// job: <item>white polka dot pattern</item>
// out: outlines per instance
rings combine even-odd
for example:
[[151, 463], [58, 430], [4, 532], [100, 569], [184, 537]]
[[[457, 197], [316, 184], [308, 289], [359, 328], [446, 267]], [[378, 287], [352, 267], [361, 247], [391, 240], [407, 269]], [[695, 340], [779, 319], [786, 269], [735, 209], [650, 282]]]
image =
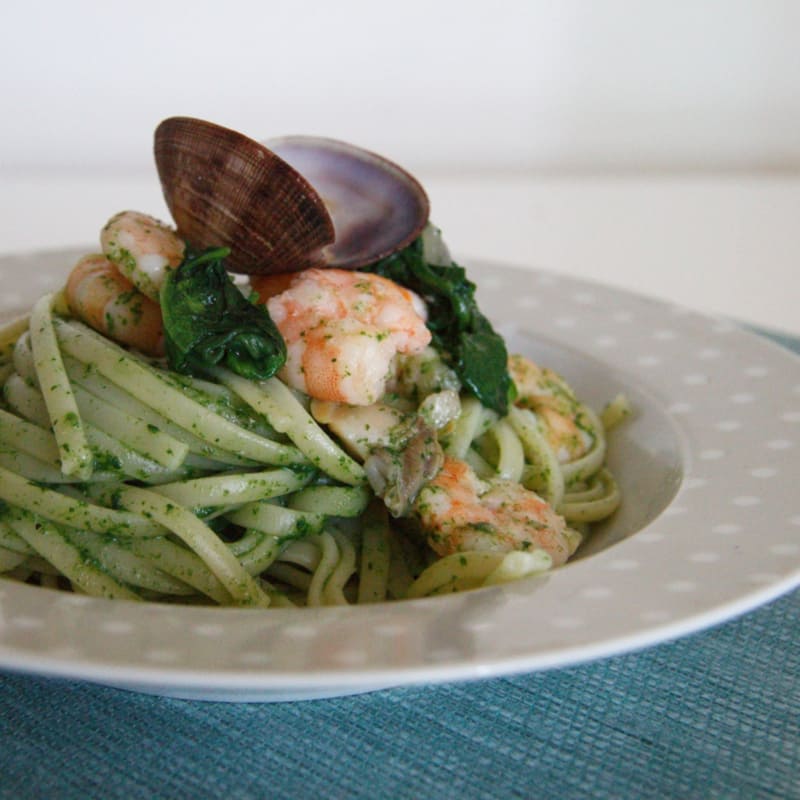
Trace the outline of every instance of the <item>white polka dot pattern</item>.
[[[638, 529], [605, 531], [595, 552], [548, 575], [483, 591], [410, 602], [352, 608], [255, 611], [109, 602], [11, 584], [0, 587], [0, 665], [183, 695], [269, 699], [343, 693], [425, 680], [447, 680], [546, 667], [640, 646], [719, 620], [764, 601], [800, 582], [800, 521], [794, 488], [800, 437], [800, 360], [729, 323], [601, 286], [538, 272], [486, 266], [470, 268], [483, 308], [516, 341], [551, 348], [556, 370], [571, 363], [579, 366], [567, 378], [596, 405], [613, 397], [621, 387], [630, 386], [637, 414], [616, 433], [661, 477], [664, 506], [644, 515]], [[26, 310], [41, 293], [59, 288], [77, 254], [48, 254], [0, 259], [0, 315]], [[633, 511], [655, 501], [651, 488], [643, 494], [636, 460], [616, 466], [626, 504]], [[678, 465], [659, 461], [665, 452], [677, 453]]]

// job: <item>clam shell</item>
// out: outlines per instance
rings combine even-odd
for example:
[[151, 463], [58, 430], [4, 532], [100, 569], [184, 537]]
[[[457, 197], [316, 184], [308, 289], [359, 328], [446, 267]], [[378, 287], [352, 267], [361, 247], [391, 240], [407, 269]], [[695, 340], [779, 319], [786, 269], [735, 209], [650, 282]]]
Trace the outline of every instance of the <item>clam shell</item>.
[[428, 220], [430, 207], [426, 193], [417, 180], [396, 164], [381, 156], [345, 142], [321, 137], [291, 136], [268, 140], [266, 146], [302, 174], [321, 196], [333, 221], [336, 240], [324, 249], [326, 266], [353, 269], [364, 266], [387, 256], [408, 245], [420, 235]]
[[287, 272], [323, 264], [326, 259], [323, 248], [334, 241], [333, 223], [319, 195], [299, 173], [266, 147], [232, 130], [198, 119], [176, 117], [163, 120], [155, 132], [155, 157], [165, 199], [181, 236], [197, 249], [224, 245], [232, 249], [226, 263], [232, 271], [247, 273]]

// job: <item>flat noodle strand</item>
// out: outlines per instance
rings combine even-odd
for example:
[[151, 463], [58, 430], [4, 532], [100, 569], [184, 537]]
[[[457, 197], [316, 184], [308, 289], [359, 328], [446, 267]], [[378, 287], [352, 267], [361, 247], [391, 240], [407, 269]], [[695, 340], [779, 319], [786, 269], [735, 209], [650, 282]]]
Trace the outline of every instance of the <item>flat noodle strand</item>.
[[157, 372], [87, 327], [75, 322], [67, 323], [59, 320], [55, 327], [63, 350], [78, 360], [92, 364], [99, 372], [135, 397], [197, 436], [215, 446], [230, 450], [235, 454], [251, 458], [261, 463], [283, 465], [303, 463], [305, 459], [296, 449], [247, 431], [215, 413], [159, 378]]
[[237, 505], [280, 496], [294, 492], [306, 485], [311, 478], [311, 474], [298, 472], [287, 469], [275, 469], [261, 472], [234, 474], [227, 474], [167, 484], [158, 486], [154, 491], [188, 508], [207, 507], [222, 505]]
[[3, 323], [0, 327], [0, 359], [4, 360], [9, 358], [19, 337], [29, 329], [29, 325], [30, 315], [23, 315]]
[[336, 541], [330, 533], [324, 532], [317, 537], [321, 553], [320, 559], [311, 579], [307, 594], [307, 604], [312, 607], [324, 605], [324, 591], [325, 585], [335, 569], [340, 559], [340, 552]]
[[560, 504], [564, 494], [564, 479], [562, 469], [539, 424], [538, 419], [534, 413], [527, 409], [512, 407], [509, 412], [508, 419], [511, 426], [519, 437], [526, 457], [527, 463], [523, 471], [522, 481], [524, 485], [539, 494], [555, 508]]
[[225, 587], [236, 602], [242, 605], [269, 606], [270, 600], [268, 596], [246, 571], [216, 534], [189, 510], [152, 491], [125, 486], [117, 490], [118, 501], [129, 510], [150, 516], [184, 541], [204, 562]]
[[192, 587], [199, 592], [221, 605], [231, 605], [233, 601], [230, 593], [196, 553], [168, 539], [161, 538], [131, 540], [129, 544], [133, 553], [147, 559], [163, 572]]
[[606, 518], [614, 512], [620, 503], [621, 496], [615, 480], [608, 470], [603, 469], [598, 474], [596, 481], [601, 490], [600, 495], [591, 497], [573, 497], [568, 494], [559, 508], [560, 513], [571, 523], [576, 522], [585, 523], [598, 521]]
[[273, 564], [280, 554], [285, 540], [278, 535], [266, 533], [262, 531], [248, 530], [243, 539], [251, 539], [252, 545], [244, 551], [241, 547], [241, 541], [231, 545], [231, 550], [236, 556], [244, 568], [252, 575], [260, 574], [266, 570]]
[[362, 467], [349, 456], [327, 435], [313, 418], [302, 406], [287, 387], [276, 378], [256, 383], [240, 377], [226, 370], [218, 369], [213, 372], [219, 381], [235, 392], [258, 412], [263, 414], [277, 431], [286, 435], [313, 465], [340, 481], [352, 485], [360, 485], [366, 483], [366, 476]]
[[45, 295], [33, 306], [30, 322], [30, 338], [39, 385], [41, 389], [54, 435], [58, 444], [62, 470], [66, 475], [86, 479], [92, 475], [93, 457], [80, 414], [63, 362], [56, 337], [51, 309], [53, 295]]
[[118, 536], [141, 536], [145, 537], [162, 535], [165, 531], [164, 527], [138, 514], [108, 508], [72, 498], [53, 490], [38, 485], [0, 467], [0, 499], [55, 522], [66, 526], [106, 533], [113, 533]]
[[563, 465], [562, 470], [566, 487], [578, 482], [587, 480], [597, 473], [604, 463], [606, 455], [606, 441], [602, 424], [596, 414], [590, 409], [584, 405], [579, 405], [580, 413], [590, 421], [590, 432], [594, 439], [594, 443], [588, 452], [580, 458]]
[[391, 547], [389, 539], [389, 524], [386, 508], [379, 501], [373, 501], [364, 516], [362, 524], [362, 542], [357, 603], [372, 603], [384, 601], [387, 595], [391, 554]]
[[114, 599], [140, 600], [140, 597], [98, 566], [94, 559], [86, 557], [81, 548], [73, 543], [65, 530], [40, 517], [16, 510], [12, 510], [10, 523], [15, 532], [82, 591], [89, 595]]
[[129, 393], [103, 377], [91, 366], [65, 355], [64, 362], [71, 381], [96, 397], [103, 399], [125, 413], [155, 427], [187, 445], [189, 452], [209, 457], [221, 463], [245, 466], [256, 466], [260, 462], [237, 456], [231, 452], [217, 447], [186, 430], [134, 397]]
[[172, 577], [155, 566], [148, 560], [135, 554], [129, 549], [121, 546], [111, 538], [86, 531], [73, 530], [69, 534], [71, 541], [91, 554], [106, 571], [124, 583], [161, 594], [176, 595], [189, 595], [194, 591], [189, 585]]
[[345, 585], [356, 570], [356, 554], [352, 543], [345, 534], [334, 529], [331, 534], [334, 538], [338, 547], [340, 555], [339, 562], [325, 583], [322, 594], [326, 605], [344, 605], [348, 603], [344, 593]]

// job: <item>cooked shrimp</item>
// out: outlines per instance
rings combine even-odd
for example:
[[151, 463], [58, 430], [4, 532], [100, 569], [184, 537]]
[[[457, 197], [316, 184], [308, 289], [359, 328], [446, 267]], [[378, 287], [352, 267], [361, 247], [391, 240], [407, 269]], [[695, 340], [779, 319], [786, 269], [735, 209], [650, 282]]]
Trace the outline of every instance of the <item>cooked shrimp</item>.
[[371, 405], [383, 395], [397, 354], [420, 352], [432, 338], [426, 326], [424, 304], [415, 294], [391, 281], [378, 275], [337, 269], [308, 269], [293, 276], [288, 289], [267, 299], [266, 305], [287, 346], [287, 361], [279, 376], [291, 386], [317, 399], [360, 405]]
[[65, 293], [68, 304], [73, 314], [98, 331], [120, 343], [132, 346], [149, 355], [161, 355], [163, 351], [163, 327], [160, 306], [135, 288], [103, 254], [83, 256], [68, 277]]
[[512, 355], [509, 359], [509, 370], [518, 392], [515, 405], [533, 410], [540, 418], [544, 424], [549, 443], [562, 463], [581, 457], [589, 450], [595, 439], [588, 430], [582, 414], [580, 403], [563, 378], [549, 368], [542, 368], [521, 355]]
[[112, 217], [101, 231], [101, 247], [107, 258], [116, 265], [120, 272], [143, 293], [153, 300], [158, 301], [159, 290], [166, 271], [179, 267], [184, 257], [185, 244], [170, 227], [150, 216], [134, 211], [123, 211]]
[[563, 564], [573, 551], [573, 541], [568, 534], [565, 521], [538, 495], [515, 482], [502, 479], [481, 480], [465, 462], [446, 456], [439, 474], [420, 491], [415, 506], [429, 545], [440, 556], [467, 551], [485, 551], [506, 552], [542, 549], [552, 557], [554, 567]]

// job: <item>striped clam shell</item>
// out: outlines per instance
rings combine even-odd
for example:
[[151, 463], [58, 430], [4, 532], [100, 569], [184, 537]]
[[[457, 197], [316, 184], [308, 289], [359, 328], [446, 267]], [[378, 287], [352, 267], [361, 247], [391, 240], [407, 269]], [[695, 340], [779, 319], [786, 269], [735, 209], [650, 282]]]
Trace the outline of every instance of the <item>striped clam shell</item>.
[[260, 274], [290, 272], [314, 266], [358, 268], [401, 249], [420, 234], [428, 219], [429, 201], [420, 184], [404, 170], [381, 156], [343, 142], [315, 137], [287, 137], [269, 142], [269, 147], [219, 125], [186, 117], [164, 119], [155, 132], [155, 159], [165, 199], [181, 236], [197, 249], [224, 245], [232, 249], [227, 264], [233, 272]]

